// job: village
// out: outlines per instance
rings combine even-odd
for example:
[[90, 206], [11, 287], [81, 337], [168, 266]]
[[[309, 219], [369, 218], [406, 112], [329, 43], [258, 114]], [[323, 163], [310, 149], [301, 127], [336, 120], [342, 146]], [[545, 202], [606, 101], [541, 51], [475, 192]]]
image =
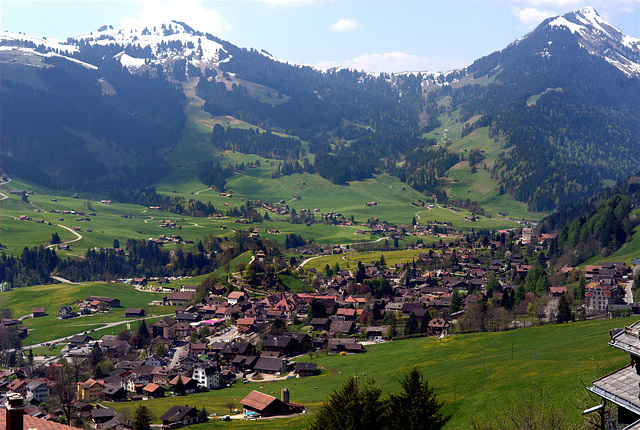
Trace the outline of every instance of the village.
[[[72, 419], [100, 429], [131, 428], [109, 405], [113, 402], [134, 402], [170, 396], [183, 396], [210, 390], [221, 390], [239, 383], [257, 387], [246, 398], [237, 400], [239, 408], [230, 408], [230, 417], [249, 419], [276, 415], [285, 416], [305, 411], [304, 405], [290, 402], [288, 390], [278, 397], [267, 387], [270, 381], [317, 377], [324, 371], [311, 360], [314, 354], [366, 354], [367, 345], [423, 336], [443, 337], [463, 332], [512, 330], [529, 325], [640, 313], [640, 303], [633, 302], [633, 268], [621, 263], [602, 263], [579, 269], [564, 266], [559, 274], [547, 277], [542, 270], [553, 235], [534, 236], [528, 227], [517, 231], [504, 231], [485, 236], [471, 234], [411, 248], [423, 250], [409, 263], [387, 266], [383, 255], [372, 265], [345, 261], [345, 267], [326, 265], [324, 272], [299, 265], [287, 270], [309, 283], [310, 292], [290, 292], [268, 279], [268, 256], [257, 250], [251, 263], [258, 276], [252, 282], [240, 273], [229, 274], [227, 285], [215, 284], [201, 300], [197, 300], [198, 286], [182, 285], [179, 290], [164, 287], [165, 278], [137, 278], [121, 280], [137, 290], [167, 293], [153, 304], [171, 309], [165, 316], [151, 318], [144, 308], [126, 308], [124, 314], [130, 329], [96, 338], [96, 333], [82, 333], [55, 341], [65, 345], [58, 356], [36, 361], [28, 349], [1, 356], [6, 368], [0, 375], [0, 392], [4, 396], [21, 395], [28, 404], [25, 410], [31, 416], [66, 422]], [[32, 319], [56, 312], [61, 321], [120, 308], [121, 297], [92, 296], [49, 310], [34, 303]], [[175, 428], [209, 419], [201, 410], [175, 405], [161, 417], [164, 428]], [[23, 340], [29, 336], [21, 320], [4, 318], [1, 326], [15, 330]], [[60, 392], [65, 384], [73, 388], [67, 416], [60, 404]], [[336, 246], [316, 249], [316, 256], [349, 253], [348, 248]], [[374, 221], [369, 226], [388, 230], [387, 224]]]

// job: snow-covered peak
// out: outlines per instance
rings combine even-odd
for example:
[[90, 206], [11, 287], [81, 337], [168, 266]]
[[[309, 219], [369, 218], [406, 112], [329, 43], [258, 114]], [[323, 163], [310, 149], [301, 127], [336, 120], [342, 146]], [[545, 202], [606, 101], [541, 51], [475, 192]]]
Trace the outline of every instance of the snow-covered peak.
[[577, 37], [580, 45], [591, 53], [602, 57], [629, 76], [640, 76], [640, 39], [629, 36], [602, 18], [594, 8], [588, 6], [552, 19], [548, 20], [547, 25], [553, 29], [567, 29]]
[[61, 53], [70, 54], [78, 51], [77, 46], [68, 44], [65, 42], [55, 38], [45, 37], [42, 38], [30, 36], [20, 33], [8, 32], [0, 33], [0, 46], [30, 46], [34, 48], [39, 48], [43, 50], [54, 50]]
[[123, 65], [130, 67], [134, 64], [144, 64], [144, 59], [151, 63], [161, 63], [167, 60], [185, 59], [199, 66], [220, 60], [220, 53], [225, 51], [221, 44], [214, 40], [212, 36], [196, 31], [184, 23], [176, 21], [169, 22], [161, 22], [155, 25], [142, 27], [128, 27], [116, 29], [111, 26], [104, 26], [99, 29], [88, 34], [74, 39], [80, 43], [86, 43], [94, 45], [118, 45], [129, 49], [126, 57], [119, 55], [118, 59], [125, 59]]

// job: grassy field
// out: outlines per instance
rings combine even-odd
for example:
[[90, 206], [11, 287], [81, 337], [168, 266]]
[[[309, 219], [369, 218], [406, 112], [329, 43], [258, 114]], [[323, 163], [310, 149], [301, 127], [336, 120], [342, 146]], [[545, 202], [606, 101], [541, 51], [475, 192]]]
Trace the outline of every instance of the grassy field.
[[410, 263], [418, 254], [426, 252], [423, 250], [399, 250], [397, 251], [354, 252], [350, 252], [341, 255], [339, 254], [311, 259], [304, 267], [308, 269], [313, 268], [319, 271], [323, 271], [327, 264], [333, 269], [336, 263], [342, 268], [348, 268], [352, 269], [356, 268], [358, 260], [365, 264], [380, 262], [381, 255], [384, 255], [385, 261], [387, 267], [392, 267], [398, 264]]
[[[80, 285], [58, 284], [26, 287], [0, 293], [0, 307], [11, 309], [14, 318], [18, 318], [32, 313], [32, 307], [45, 307], [46, 317], [24, 319], [24, 324], [29, 330], [29, 334], [23, 342], [24, 346], [52, 340], [91, 330], [97, 330], [109, 323], [125, 320], [124, 314], [127, 307], [143, 307], [149, 316], [156, 315], [173, 314], [175, 308], [170, 306], [153, 306], [148, 304], [152, 301], [161, 299], [164, 294], [139, 291], [128, 285], [120, 284], [89, 283]], [[109, 313], [99, 313], [88, 316], [83, 316], [63, 321], [56, 319], [61, 305], [72, 305], [73, 301], [92, 296], [105, 296], [120, 299], [121, 307], [112, 309]]]
[[[159, 193], [210, 202], [217, 208], [223, 211], [231, 207], [243, 205], [245, 199], [256, 199], [271, 202], [283, 200], [293, 209], [318, 209], [320, 213], [338, 212], [348, 217], [353, 215], [358, 224], [375, 217], [396, 224], [409, 224], [413, 218], [423, 216], [426, 220], [451, 221], [457, 229], [499, 229], [517, 227], [517, 223], [507, 219], [482, 219], [473, 225], [465, 222], [466, 211], [452, 212], [435, 209], [427, 215], [410, 203], [427, 198], [394, 178], [384, 175], [342, 186], [335, 185], [317, 175], [299, 174], [273, 179], [270, 175], [277, 169], [279, 161], [230, 151], [219, 151], [210, 145], [211, 127], [217, 123], [230, 127], [247, 128], [253, 126], [230, 117], [212, 117], [202, 109], [203, 101], [195, 96], [195, 81], [184, 84], [189, 101], [186, 110], [188, 120], [182, 139], [164, 154], [175, 169], [155, 185]], [[105, 205], [98, 202], [104, 197], [82, 192], [78, 198], [71, 198], [69, 193], [48, 189], [16, 178], [11, 182], [2, 186], [0, 190], [19, 189], [33, 190], [36, 194], [28, 197], [30, 204], [21, 201], [20, 196], [10, 195], [2, 203], [2, 213], [0, 217], [0, 243], [7, 247], [7, 254], [20, 254], [23, 248], [47, 244], [52, 234], [57, 233], [64, 242], [70, 242], [71, 251], [60, 253], [64, 256], [82, 255], [86, 249], [96, 247], [111, 247], [115, 238], [124, 244], [127, 239], [147, 239], [157, 237], [161, 234], [179, 234], [186, 240], [196, 241], [208, 234], [223, 236], [233, 234], [232, 219], [208, 219], [184, 217], [162, 212], [152, 211], [142, 206], [119, 204]], [[284, 233], [296, 233], [320, 243], [336, 243], [343, 244], [372, 241], [379, 238], [368, 235], [355, 235], [356, 227], [338, 227], [326, 225], [292, 225], [276, 220], [258, 226], [267, 230], [278, 229], [280, 234], [263, 233], [265, 237], [284, 242]], [[234, 192], [233, 197], [226, 197], [200, 183], [196, 177], [196, 165], [199, 160], [213, 160], [225, 165], [260, 161], [260, 167], [239, 172], [228, 180], [227, 190]], [[452, 181], [457, 174], [461, 184], [472, 183], [468, 190], [455, 190], [460, 196], [478, 198], [492, 211], [504, 204], [511, 204], [509, 215], [516, 218], [525, 217], [524, 206], [518, 207], [505, 196], [496, 197], [494, 188], [485, 171], [479, 171], [474, 178], [463, 178], [465, 169], [451, 175]], [[442, 131], [449, 126], [447, 137], [454, 138], [460, 135], [461, 125], [456, 112], [450, 117], [442, 116]], [[90, 221], [76, 221], [79, 216], [48, 213], [53, 209], [60, 210], [96, 212]], [[164, 230], [159, 227], [159, 221], [169, 219], [181, 226], [181, 230]], [[476, 146], [481, 147], [492, 146], [478, 134]], [[30, 216], [32, 221], [17, 221], [21, 215]], [[68, 229], [79, 228], [80, 239]], [[365, 206], [370, 200], [376, 200], [378, 206]], [[479, 183], [487, 183], [478, 189], [473, 188]], [[226, 231], [221, 230], [221, 225], [230, 225]], [[34, 222], [38, 219], [45, 220], [42, 224]], [[173, 249], [177, 245], [165, 245]]]
[[[184, 403], [223, 415], [229, 412], [223, 405], [231, 400], [240, 408], [239, 401], [254, 389], [278, 396], [282, 387], [287, 386], [291, 393], [291, 401], [304, 404], [312, 414], [329, 395], [347, 379], [355, 375], [365, 378], [373, 378], [385, 395], [399, 389], [398, 381], [403, 373], [415, 366], [426, 376], [440, 399], [446, 402], [446, 412], [455, 412], [446, 429], [468, 429], [472, 417], [484, 422], [536, 388], [542, 389], [549, 397], [549, 401], [566, 409], [567, 420], [571, 423], [581, 423], [581, 410], [599, 403], [598, 399], [589, 397], [584, 385], [608, 372], [628, 363], [628, 356], [608, 346], [609, 329], [632, 323], [634, 318], [612, 320], [600, 320], [522, 329], [508, 332], [460, 335], [443, 338], [420, 338], [369, 346], [365, 354], [344, 356], [322, 355], [301, 360], [316, 362], [323, 370], [320, 376], [269, 383], [236, 384], [232, 387], [206, 393], [191, 395], [182, 399], [168, 398], [145, 401], [146, 405], [158, 418], [173, 404]], [[309, 416], [300, 418], [266, 421], [225, 423], [225, 427], [235, 429], [252, 428], [307, 429]], [[109, 405], [117, 409], [128, 407], [133, 410], [139, 405], [130, 403]], [[214, 422], [193, 427], [202, 429], [219, 426]]]
[[[477, 201], [487, 211], [495, 216], [500, 212], [505, 213], [512, 219], [539, 220], [544, 217], [546, 213], [532, 213], [527, 210], [526, 204], [515, 200], [507, 194], [499, 194], [499, 183], [490, 176], [489, 170], [493, 167], [498, 156], [506, 151], [503, 141], [496, 141], [488, 136], [488, 127], [482, 127], [475, 130], [463, 138], [461, 134], [463, 125], [459, 118], [459, 111], [454, 111], [449, 114], [442, 114], [440, 118], [441, 126], [424, 135], [425, 138], [433, 138], [437, 140], [439, 145], [444, 145], [451, 151], [466, 157], [472, 149], [484, 151], [484, 160], [476, 168], [476, 173], [473, 173], [468, 161], [461, 161], [446, 172], [446, 177], [442, 181], [442, 185], [450, 197]], [[473, 117], [466, 122], [471, 123], [479, 119], [478, 117]], [[487, 170], [483, 169], [486, 163]]]

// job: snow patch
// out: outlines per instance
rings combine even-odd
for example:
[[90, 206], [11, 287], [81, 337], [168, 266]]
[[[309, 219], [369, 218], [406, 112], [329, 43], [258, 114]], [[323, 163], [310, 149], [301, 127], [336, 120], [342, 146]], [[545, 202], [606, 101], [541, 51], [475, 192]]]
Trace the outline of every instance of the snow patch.
[[137, 68], [141, 67], [145, 65], [145, 58], [134, 58], [123, 52], [114, 57], [119, 60], [122, 66], [129, 68], [127, 69], [133, 68]]
[[584, 26], [580, 25], [574, 23], [569, 21], [563, 17], [558, 17], [550, 22], [549, 21], [549, 26], [554, 27], [565, 27], [569, 29], [572, 33], [576, 33], [581, 35], [586, 30]]

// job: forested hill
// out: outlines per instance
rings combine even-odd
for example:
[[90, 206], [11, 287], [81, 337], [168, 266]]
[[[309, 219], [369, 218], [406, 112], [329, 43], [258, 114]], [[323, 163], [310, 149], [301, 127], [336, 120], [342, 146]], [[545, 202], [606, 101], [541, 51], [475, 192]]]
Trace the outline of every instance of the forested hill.
[[180, 138], [185, 119], [182, 103], [186, 98], [181, 90], [168, 80], [130, 74], [119, 66], [104, 64], [99, 70], [54, 57], [44, 59], [40, 67], [27, 66], [18, 61], [2, 65], [2, 115], [0, 127], [0, 136], [2, 143], [3, 172], [54, 188], [81, 191], [91, 190], [102, 191], [106, 188], [145, 186], [156, 180], [167, 171], [167, 164], [158, 154], [158, 150], [173, 144]]
[[565, 265], [574, 266], [583, 262], [594, 256], [599, 254], [605, 257], [618, 250], [622, 245], [631, 240], [635, 228], [640, 222], [640, 217], [632, 212], [633, 208], [638, 208], [640, 204], [640, 173], [618, 182], [613, 186], [592, 197], [573, 204], [568, 204], [553, 214], [543, 219], [538, 228], [541, 233], [558, 233], [557, 238], [550, 247], [550, 258], [555, 261], [558, 267]]
[[[466, 71], [476, 77], [486, 76], [494, 81], [490, 84], [440, 90], [443, 95], [451, 94], [455, 108], [459, 108], [463, 122], [478, 114], [482, 118], [466, 129], [467, 134], [475, 127], [489, 126], [491, 135], [503, 138], [508, 149], [498, 158], [492, 173], [515, 198], [528, 203], [530, 209], [535, 211], [552, 210], [568, 202], [592, 195], [600, 189], [604, 179], [616, 180], [636, 172], [640, 163], [640, 86], [637, 72], [632, 74], [620, 69], [605, 57], [605, 51], [615, 50], [616, 40], [605, 41], [609, 48], [598, 53], [585, 47], [585, 40], [591, 40], [594, 25], [602, 21], [591, 8], [558, 18], [549, 18], [531, 33], [502, 50], [474, 62]], [[569, 19], [582, 23], [580, 32], [567, 23]], [[636, 43], [628, 55], [640, 56]]]
[[[196, 94], [205, 100], [204, 109], [213, 116], [228, 115], [251, 124], [252, 131], [212, 130], [211, 144], [217, 148], [245, 152], [292, 163], [302, 163], [306, 172], [315, 173], [340, 185], [385, 171], [421, 191], [446, 199], [447, 171], [455, 167], [476, 171], [474, 159], [483, 157], [479, 151], [463, 154], [448, 147], [449, 142], [423, 138], [424, 134], [442, 125], [441, 120], [458, 115], [463, 137], [478, 129], [495, 140], [496, 161], [488, 167], [499, 189], [528, 204], [530, 211], [547, 211], [595, 194], [606, 184], [638, 171], [640, 161], [640, 41], [626, 36], [598, 16], [592, 8], [585, 9], [544, 21], [537, 29], [500, 51], [480, 59], [467, 68], [446, 74], [414, 73], [377, 75], [343, 69], [323, 71], [278, 61], [263, 51], [241, 48], [176, 21], [150, 27], [119, 30], [106, 26], [87, 35], [55, 44], [47, 40], [6, 33], [0, 34], [3, 114], [1, 128], [3, 172], [56, 188], [103, 191], [146, 187], [166, 173], [169, 163], [161, 156], [181, 138], [185, 121], [182, 82], [197, 80]], [[212, 160], [201, 160], [200, 175], [220, 189], [231, 172], [213, 169]]]

